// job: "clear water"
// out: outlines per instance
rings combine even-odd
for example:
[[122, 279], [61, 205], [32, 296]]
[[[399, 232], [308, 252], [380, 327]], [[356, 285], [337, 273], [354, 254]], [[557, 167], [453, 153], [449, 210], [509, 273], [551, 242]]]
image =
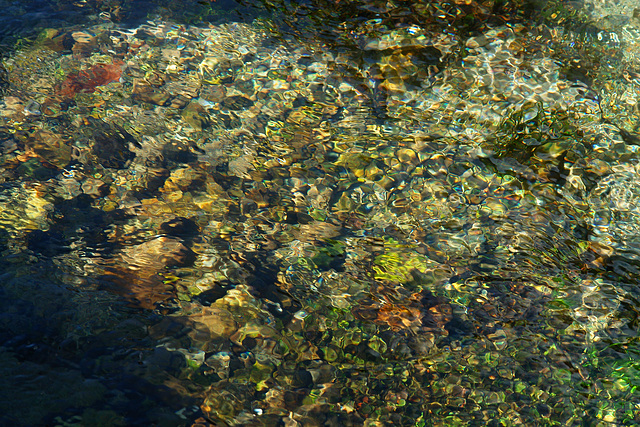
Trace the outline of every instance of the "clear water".
[[640, 421], [637, 336], [639, 230], [638, 123], [640, 24], [632, 7], [551, 2], [498, 4], [422, 2], [404, 4], [352, 2], [53, 2], [1, 3], [0, 144], [0, 421], [10, 425], [632, 425]]

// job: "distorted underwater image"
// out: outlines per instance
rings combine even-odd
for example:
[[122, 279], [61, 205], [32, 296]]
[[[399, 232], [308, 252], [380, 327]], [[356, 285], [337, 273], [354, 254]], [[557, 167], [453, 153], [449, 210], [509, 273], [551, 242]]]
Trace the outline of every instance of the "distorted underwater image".
[[292, 427], [347, 426], [640, 426], [640, 5], [634, 0], [0, 0], [0, 426], [83, 426]]

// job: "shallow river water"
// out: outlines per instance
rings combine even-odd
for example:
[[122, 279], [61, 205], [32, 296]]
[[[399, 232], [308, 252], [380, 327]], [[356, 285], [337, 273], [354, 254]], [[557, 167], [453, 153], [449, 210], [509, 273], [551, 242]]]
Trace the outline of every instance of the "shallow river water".
[[0, 3], [0, 424], [16, 426], [467, 426], [563, 425], [619, 426], [640, 424], [640, 206], [640, 9], [629, 3], [542, 1], [323, 1], [43, 1]]

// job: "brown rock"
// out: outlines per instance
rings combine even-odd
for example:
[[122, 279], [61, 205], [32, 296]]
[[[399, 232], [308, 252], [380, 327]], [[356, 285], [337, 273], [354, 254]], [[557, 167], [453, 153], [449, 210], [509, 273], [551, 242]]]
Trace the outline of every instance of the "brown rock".
[[224, 309], [216, 307], [204, 307], [202, 312], [188, 317], [193, 324], [194, 329], [190, 334], [193, 338], [198, 340], [223, 337], [228, 338], [238, 329], [238, 325], [230, 312]]
[[180, 239], [168, 237], [160, 237], [141, 244], [126, 248], [121, 255], [123, 263], [128, 264], [129, 268], [138, 271], [138, 275], [145, 276], [150, 276], [167, 267], [180, 267], [190, 265], [195, 259], [195, 254], [182, 243]]
[[215, 103], [221, 102], [225, 98], [226, 94], [226, 88], [221, 85], [204, 85], [201, 90], [200, 97], [210, 102]]
[[228, 110], [243, 110], [248, 108], [253, 105], [253, 101], [246, 97], [239, 95], [234, 96], [230, 96], [225, 98], [222, 102], [222, 108]]
[[161, 274], [166, 267], [183, 266], [191, 264], [195, 259], [195, 254], [183, 244], [180, 239], [167, 237], [159, 237], [147, 242], [124, 249], [114, 266], [105, 268], [105, 273], [101, 278], [105, 288], [124, 297], [136, 306], [148, 309], [154, 309], [157, 303], [176, 297], [176, 293], [172, 284], [166, 282]]
[[59, 136], [45, 130], [38, 130], [32, 134], [32, 138], [27, 144], [35, 154], [57, 168], [63, 168], [70, 162], [71, 154], [71, 147]]
[[193, 128], [198, 131], [209, 126], [209, 118], [207, 112], [198, 102], [192, 101], [182, 110], [182, 116], [185, 122], [186, 122]]
[[75, 41], [71, 33], [67, 32], [60, 32], [59, 30], [50, 28], [45, 30], [41, 33], [42, 41], [43, 45], [52, 50], [56, 52], [60, 52], [67, 51], [72, 49], [75, 43]]
[[167, 105], [171, 97], [172, 96], [161, 88], [157, 88], [152, 86], [143, 79], [135, 79], [133, 84], [132, 97], [135, 102], [148, 103], [161, 106]]

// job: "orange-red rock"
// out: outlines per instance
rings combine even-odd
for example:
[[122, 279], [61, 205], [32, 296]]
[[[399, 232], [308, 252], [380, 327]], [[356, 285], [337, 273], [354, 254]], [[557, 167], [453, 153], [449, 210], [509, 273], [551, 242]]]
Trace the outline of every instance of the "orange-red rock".
[[119, 81], [122, 71], [123, 61], [115, 61], [111, 64], [99, 64], [93, 65], [90, 69], [68, 74], [66, 79], [61, 85], [60, 90], [60, 94], [65, 97], [72, 98], [78, 93], [93, 93], [98, 86], [102, 86], [115, 81]]

